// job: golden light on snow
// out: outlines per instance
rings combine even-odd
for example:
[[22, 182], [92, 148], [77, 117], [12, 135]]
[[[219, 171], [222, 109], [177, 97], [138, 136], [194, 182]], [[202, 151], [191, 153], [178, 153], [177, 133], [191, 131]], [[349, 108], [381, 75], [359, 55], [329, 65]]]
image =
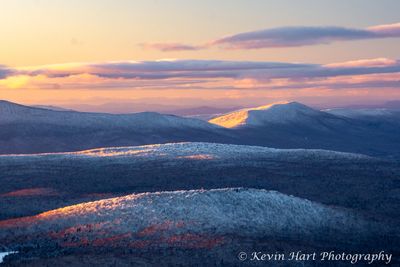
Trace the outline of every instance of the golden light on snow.
[[283, 101], [279, 102], [276, 102], [271, 104], [258, 107], [254, 108], [250, 108], [244, 109], [227, 114], [210, 120], [209, 122], [226, 128], [233, 128], [244, 124], [248, 118], [249, 114], [250, 111], [257, 110], [266, 110], [277, 104], [286, 104], [289, 102], [287, 101]]

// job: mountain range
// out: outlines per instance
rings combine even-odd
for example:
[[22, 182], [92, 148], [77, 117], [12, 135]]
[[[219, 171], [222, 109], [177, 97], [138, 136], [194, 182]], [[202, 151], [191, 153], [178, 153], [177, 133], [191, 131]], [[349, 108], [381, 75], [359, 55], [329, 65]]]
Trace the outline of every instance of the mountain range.
[[359, 153], [377, 156], [399, 155], [400, 147], [400, 112], [396, 110], [385, 110], [385, 116], [380, 116], [380, 110], [373, 109], [367, 110], [370, 116], [352, 116], [356, 114], [362, 114], [365, 110], [336, 110], [320, 111], [296, 102], [288, 102], [240, 110], [211, 119], [209, 122], [228, 128], [239, 136], [241, 140], [246, 140], [246, 144], [282, 148], [319, 148], [331, 150]]
[[385, 217], [400, 217], [395, 201], [387, 201], [388, 198], [396, 199], [396, 185], [399, 169], [396, 161], [371, 157], [358, 154], [308, 149], [274, 149], [265, 147], [195, 142], [124, 147], [102, 148], [76, 152], [23, 155], [0, 155], [0, 204], [3, 208], [0, 213], [0, 219], [30, 215], [64, 205], [78, 203], [113, 196], [117, 196], [137, 192], [173, 191], [178, 190], [225, 188], [230, 187], [265, 188], [326, 204], [350, 208]]
[[[252, 251], [256, 248], [262, 251], [356, 251], [361, 254], [384, 250], [397, 255], [400, 250], [399, 238], [398, 179], [400, 171], [398, 158], [400, 129], [398, 113], [394, 110], [358, 109], [316, 110], [297, 102], [286, 102], [239, 110], [220, 115], [208, 121], [149, 112], [130, 114], [91, 113], [62, 110], [52, 107], [30, 107], [2, 101], [0, 105], [0, 152], [6, 155], [0, 155], [0, 242], [7, 252], [5, 264], [40, 266], [112, 266], [116, 263], [128, 266], [172, 266], [180, 265], [236, 266], [238, 251]], [[314, 266], [313, 262], [304, 266]]]
[[[164, 266], [188, 265], [199, 266], [199, 258], [205, 257], [201, 261], [201, 266], [220, 266], [223, 260], [225, 266], [236, 266], [235, 250], [251, 251], [251, 245], [265, 246], [264, 243], [284, 249], [307, 247], [309, 249], [322, 249], [314, 244], [316, 238], [324, 248], [360, 249], [367, 250], [379, 246], [384, 249], [389, 246], [383, 242], [376, 242], [387, 234], [386, 242], [395, 241], [398, 235], [391, 236], [390, 229], [344, 210], [323, 205], [277, 192], [265, 190], [235, 188], [214, 190], [195, 190], [137, 194], [74, 205], [28, 217], [0, 222], [0, 239], [7, 240], [11, 238], [17, 242], [8, 242], [7, 246], [28, 246], [33, 243], [38, 246], [31, 254], [24, 252], [26, 259], [40, 253], [50, 256], [83, 252], [87, 255], [94, 253], [107, 255], [117, 252], [121, 253], [126, 250], [135, 255], [136, 261], [124, 266], [149, 266], [148, 258], [152, 253], [159, 263], [153, 265], [160, 266], [159, 262], [174, 261]], [[170, 257], [178, 254], [180, 259]], [[41, 266], [50, 266], [42, 262]], [[69, 264], [74, 262], [72, 257]]]
[[201, 120], [161, 114], [153, 112], [147, 112], [131, 114], [117, 114], [93, 113], [70, 111], [61, 111], [45, 108], [37, 108], [20, 105], [5, 101], [0, 101], [0, 153], [29, 153], [74, 151], [98, 147], [134, 145], [186, 141], [205, 141], [222, 142], [230, 139], [221, 127], [213, 125]]
[[99, 147], [127, 146], [174, 142], [208, 142], [251, 145], [284, 148], [324, 149], [365, 154], [375, 156], [400, 156], [400, 114], [397, 110], [385, 109], [341, 109], [317, 110], [296, 102], [286, 102], [238, 110], [212, 118], [208, 122], [198, 119], [148, 112], [125, 114], [92, 113], [53, 109], [44, 107], [29, 107], [0, 100], [0, 154], [54, 152], [75, 151]]
[[[294, 251], [356, 251], [361, 254], [384, 250], [397, 255], [400, 250], [399, 238], [398, 179], [400, 171], [398, 161], [356, 154], [315, 149], [277, 149], [264, 147], [209, 143], [191, 143], [187, 142], [127, 147], [107, 147], [75, 152], [25, 155], [0, 155], [0, 243], [9, 251], [19, 252], [7, 256], [6, 262], [13, 266], [23, 263], [30, 266], [110, 266], [116, 261], [128, 266], [162, 266], [237, 266], [237, 251], [280, 251], [287, 253]], [[392, 266], [400, 263], [396, 257]], [[313, 262], [303, 266], [314, 266]]]

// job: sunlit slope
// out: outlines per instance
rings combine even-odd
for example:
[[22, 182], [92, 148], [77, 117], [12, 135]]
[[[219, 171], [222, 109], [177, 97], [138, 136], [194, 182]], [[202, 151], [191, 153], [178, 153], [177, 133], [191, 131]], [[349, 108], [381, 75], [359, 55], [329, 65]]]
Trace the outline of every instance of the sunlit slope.
[[[277, 251], [288, 254], [293, 251], [357, 251], [364, 252], [380, 250], [395, 252], [398, 247], [398, 234], [395, 227], [371, 220], [351, 211], [324, 205], [304, 199], [287, 195], [273, 191], [238, 188], [178, 191], [136, 194], [70, 206], [50, 211], [35, 216], [4, 221], [0, 221], [0, 243], [9, 249], [20, 251], [10, 259], [10, 263], [26, 262], [30, 266], [108, 266], [113, 264], [114, 259], [122, 260], [128, 266], [238, 266], [237, 251]], [[298, 266], [290, 263], [284, 266]]]
[[131, 195], [71, 206], [43, 213], [36, 216], [0, 222], [0, 239], [5, 240], [24, 240], [35, 243], [54, 242], [61, 246], [79, 246], [83, 244], [105, 246], [125, 245], [134, 247], [163, 245], [176, 246], [211, 247], [229, 243], [229, 236], [260, 237], [302, 238], [306, 244], [308, 238], [318, 238], [331, 241], [347, 236], [348, 241], [374, 234], [376, 225], [368, 222], [348, 212], [335, 209], [303, 199], [271, 191], [239, 188], [238, 189], [201, 190], [148, 193]]
[[129, 114], [119, 114], [91, 113], [68, 111], [57, 111], [46, 109], [28, 107], [0, 100], [0, 154], [56, 152], [77, 151], [100, 147], [130, 146], [176, 142], [206, 142], [263, 146], [278, 148], [292, 148], [323, 149], [366, 154], [374, 156], [400, 156], [400, 124], [397, 116], [391, 115], [367, 117], [337, 115], [311, 108], [296, 102], [286, 102], [232, 112], [214, 119], [209, 122], [200, 120], [148, 112]]
[[0, 155], [0, 159], [9, 160], [13, 159], [18, 160], [52, 159], [56, 160], [69, 159], [79, 159], [104, 157], [112, 159], [115, 158], [121, 158], [129, 161], [140, 160], [163, 159], [187, 159], [212, 160], [232, 160], [241, 158], [254, 159], [260, 158], [269, 159], [277, 159], [281, 158], [290, 159], [304, 159], [327, 160], [332, 159], [343, 160], [347, 159], [360, 160], [375, 160], [371, 157], [360, 154], [333, 151], [318, 149], [278, 149], [259, 146], [234, 145], [228, 144], [193, 142], [183, 142], [181, 143], [172, 143], [125, 147], [111, 147], [86, 150], [76, 152], [54, 153], [25, 154], [15, 155]]
[[386, 201], [389, 196], [396, 196], [396, 183], [400, 170], [400, 166], [395, 162], [375, 158], [362, 155], [322, 150], [294, 149], [276, 149], [263, 147], [207, 143], [173, 143], [132, 147], [117, 147], [93, 149], [79, 152], [0, 156], [0, 205], [3, 207], [0, 212], [0, 219], [25, 216], [67, 205], [99, 198], [139, 192], [172, 191], [204, 188], [209, 189], [232, 187], [245, 187], [270, 189], [323, 203], [334, 204], [385, 216], [398, 216], [398, 210], [394, 201]]
[[232, 112], [210, 120], [209, 122], [223, 127], [230, 128], [253, 126], [261, 126], [268, 123], [289, 123], [294, 122], [299, 119], [303, 119], [309, 117], [325, 115], [326, 117], [326, 114], [308, 107], [302, 104], [295, 102], [281, 102], [258, 107], [244, 109]]
[[[239, 110], [209, 120], [208, 122], [224, 127], [239, 136], [241, 142], [245, 144], [282, 148], [320, 148], [324, 149], [359, 153], [377, 156], [400, 156], [400, 130], [399, 113], [394, 111], [370, 110], [362, 111], [330, 110], [320, 111], [296, 102], [284, 102], [258, 107]], [[380, 117], [374, 114], [383, 114]]]

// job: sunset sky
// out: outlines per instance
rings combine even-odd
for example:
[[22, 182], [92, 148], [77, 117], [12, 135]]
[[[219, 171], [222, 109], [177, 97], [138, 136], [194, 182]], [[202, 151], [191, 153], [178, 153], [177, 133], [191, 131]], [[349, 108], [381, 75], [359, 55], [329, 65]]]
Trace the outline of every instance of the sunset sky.
[[254, 106], [282, 100], [294, 100], [317, 106], [328, 107], [356, 104], [377, 104], [392, 100], [400, 100], [400, 1], [396, 0], [267, 0], [204, 0], [200, 1], [172, 0], [2, 0], [0, 10], [0, 99], [26, 104], [49, 104], [75, 108], [81, 105], [100, 105], [106, 103], [139, 103], [176, 106]]

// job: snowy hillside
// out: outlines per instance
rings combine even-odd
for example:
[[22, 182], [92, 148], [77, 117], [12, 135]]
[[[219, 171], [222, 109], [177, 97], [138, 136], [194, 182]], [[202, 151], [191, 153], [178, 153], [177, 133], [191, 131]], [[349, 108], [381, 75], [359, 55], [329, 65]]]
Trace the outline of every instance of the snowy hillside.
[[269, 123], [274, 123], [283, 124], [297, 122], [300, 120], [306, 122], [315, 117], [325, 117], [329, 115], [296, 102], [283, 102], [274, 104], [252, 108], [244, 109], [232, 112], [210, 120], [209, 122], [218, 125], [228, 128], [233, 128], [251, 126], [262, 126]]
[[338, 108], [336, 109], [329, 109], [325, 110], [326, 112], [334, 115], [346, 117], [351, 118], [373, 117], [377, 118], [397, 116], [397, 118], [400, 118], [400, 112], [399, 110], [395, 110], [383, 108], [375, 109], [352, 109], [342, 108]]
[[[313, 149], [276, 149], [264, 147], [194, 142], [196, 143], [175, 143], [127, 147], [115, 147], [94, 149], [77, 152], [18, 155], [0, 155], [0, 206], [4, 206], [0, 212], [0, 218], [6, 218], [31, 215], [58, 207], [96, 199], [97, 195], [117, 196], [138, 192], [172, 191], [186, 189], [210, 189], [232, 187], [267, 188], [319, 202], [366, 210], [379, 214], [398, 214], [396, 202], [385, 202], [388, 195], [396, 196], [396, 186], [387, 186], [395, 183], [399, 173], [398, 165], [394, 162], [386, 161], [376, 158], [355, 154]], [[7, 204], [11, 202], [20, 204], [22, 209], [16, 210]], [[353, 198], [362, 196], [362, 202], [355, 202]], [[372, 194], [374, 198], [364, 198]], [[31, 202], [34, 197], [36, 202]]]
[[240, 136], [240, 141], [248, 145], [258, 145], [277, 148], [317, 148], [338, 151], [351, 152], [379, 156], [389, 156], [398, 157], [400, 149], [400, 113], [396, 116], [387, 116], [388, 111], [384, 110], [364, 111], [319, 111], [295, 102], [268, 105], [256, 108], [244, 109], [211, 119], [209, 122], [224, 127]]
[[138, 145], [188, 141], [231, 142], [235, 139], [226, 129], [199, 119], [178, 117], [173, 115], [167, 115], [151, 112], [147, 112], [131, 114], [119, 114], [91, 113], [71, 111], [60, 111], [24, 106], [5, 101], [0, 101], [0, 154], [25, 153], [55, 152], [76, 151], [99, 147]]
[[[105, 246], [111, 246], [113, 241], [133, 242], [138, 241], [153, 241], [147, 245], [165, 243], [172, 247], [177, 243], [192, 242], [197, 240], [184, 238], [190, 236], [212, 239], [221, 238], [218, 242], [224, 243], [224, 237], [235, 235], [251, 237], [275, 236], [286, 237], [298, 237], [307, 238], [325, 232], [323, 239], [330, 238], [330, 233], [334, 233], [335, 237], [347, 234], [364, 234], [372, 225], [350, 213], [335, 209], [306, 200], [272, 191], [249, 189], [231, 189], [180, 191], [137, 194], [75, 205], [43, 213], [36, 216], [0, 222], [0, 237], [34, 235], [51, 230], [53, 238], [62, 244], [65, 240], [65, 236], [56, 232], [69, 233], [68, 240], [79, 245], [81, 240], [85, 239], [89, 244], [97, 238], [103, 238]], [[113, 238], [123, 235], [120, 240]]]
[[56, 111], [73, 111], [75, 110], [71, 109], [55, 106], [51, 105], [32, 105], [34, 106], [30, 106], [34, 108], [39, 108], [44, 109]]
[[5, 101], [0, 101], [0, 124], [11, 123], [44, 123], [54, 125], [66, 125], [84, 127], [118, 127], [139, 129], [157, 129], [161, 127], [166, 128], [180, 128], [215, 129], [215, 126], [201, 120], [186, 118], [170, 115], [164, 115], [152, 112], [147, 112], [132, 114], [124, 114], [120, 115], [114, 114], [77, 112], [73, 111], [62, 111], [31, 107], [20, 105]]
[[[67, 158], [92, 157], [116, 157], [143, 158], [146, 160], [150, 160], [163, 158], [174, 159], [189, 159], [198, 160], [225, 159], [245, 158], [249, 159], [256, 158], [278, 158], [297, 159], [301, 160], [313, 158], [326, 160], [333, 159], [363, 159], [368, 160], [370, 157], [364, 155], [316, 149], [278, 149], [255, 146], [236, 145], [213, 143], [186, 142], [182, 143], [173, 143], [126, 147], [116, 147], [92, 149], [78, 152], [62, 153], [51, 153], [28, 155], [14, 155], [19, 158], [26, 157], [51, 157], [55, 159], [64, 157]], [[10, 158], [10, 156], [0, 156], [0, 158]]]
[[15, 154], [78, 151], [101, 147], [114, 147], [183, 142], [200, 142], [247, 145], [281, 148], [291, 148], [322, 149], [365, 154], [375, 156], [399, 157], [400, 147], [400, 116], [372, 116], [373, 118], [337, 115], [313, 109], [302, 104], [294, 102], [269, 105], [251, 109], [244, 109], [214, 118], [208, 122], [202, 120], [148, 112], [132, 114], [118, 114], [92, 113], [69, 111], [57, 111], [40, 108], [34, 108], [11, 103], [6, 101], [0, 101], [0, 154]]

